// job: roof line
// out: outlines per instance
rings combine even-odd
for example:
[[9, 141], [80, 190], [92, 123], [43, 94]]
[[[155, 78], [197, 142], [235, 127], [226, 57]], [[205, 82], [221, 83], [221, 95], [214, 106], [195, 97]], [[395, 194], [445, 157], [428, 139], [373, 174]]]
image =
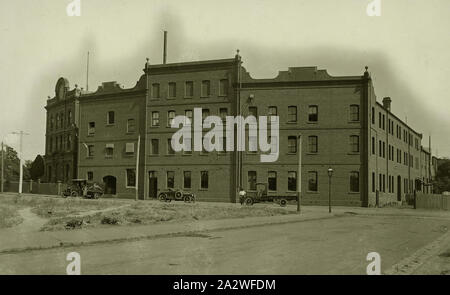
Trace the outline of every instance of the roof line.
[[406, 126], [411, 130], [417, 134], [422, 136], [423, 134], [418, 132], [405, 122], [396, 115], [390, 111], [385, 108], [384, 107], [380, 102], [376, 101], [376, 105], [377, 104], [387, 112], [395, 118]]
[[163, 68], [178, 67], [182, 66], [203, 65], [209, 64], [224, 63], [231, 63], [236, 62], [236, 58], [227, 58], [229, 59], [224, 59], [204, 60], [199, 61], [181, 62], [174, 63], [158, 64], [152, 64], [148, 65], [149, 69], [156, 68]]

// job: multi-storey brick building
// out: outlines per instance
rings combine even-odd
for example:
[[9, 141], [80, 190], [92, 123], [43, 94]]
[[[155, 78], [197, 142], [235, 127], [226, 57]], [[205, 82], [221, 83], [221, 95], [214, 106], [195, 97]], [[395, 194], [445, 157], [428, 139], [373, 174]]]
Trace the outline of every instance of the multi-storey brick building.
[[76, 86], [73, 90], [69, 90], [69, 84], [68, 80], [64, 78], [59, 78], [55, 88], [55, 96], [48, 99], [45, 107], [47, 112], [46, 130], [45, 169], [45, 173], [44, 180], [49, 182], [64, 181], [71, 179], [76, 175], [77, 163], [77, 130], [79, 109], [78, 99], [83, 91]]
[[324, 70], [318, 70], [314, 67], [302, 67], [280, 72], [274, 79], [252, 79], [247, 72], [243, 72], [241, 94], [241, 109], [260, 115], [278, 114], [280, 123], [280, 148], [278, 161], [271, 163], [260, 163], [258, 157], [251, 153], [243, 153], [243, 181], [250, 186], [252, 181], [272, 183], [269, 187], [269, 194], [295, 194], [298, 171], [298, 135], [302, 137], [302, 173], [301, 177], [302, 203], [311, 204], [325, 204], [328, 200], [328, 176], [327, 171], [330, 167], [334, 170], [332, 181], [333, 204], [340, 205], [344, 204], [360, 206], [367, 203], [367, 176], [368, 172], [367, 153], [367, 120], [369, 104], [368, 97], [370, 86], [369, 76], [332, 77]]
[[[79, 141], [78, 176], [93, 181], [105, 183], [107, 193], [121, 197], [136, 197], [136, 180], [138, 180], [138, 196], [142, 199], [155, 198], [160, 190], [172, 187], [195, 191], [200, 200], [235, 202], [239, 186], [249, 190], [255, 189], [256, 182], [267, 182], [270, 195], [295, 195], [297, 186], [299, 150], [302, 163], [301, 178], [302, 204], [326, 204], [328, 200], [329, 181], [327, 170], [332, 167], [331, 189], [334, 204], [364, 206], [402, 200], [416, 188], [415, 181], [422, 178], [421, 134], [415, 131], [391, 112], [391, 98], [383, 98], [383, 104], [377, 102], [371, 78], [367, 70], [360, 76], [331, 77], [326, 71], [311, 67], [290, 68], [272, 79], [253, 79], [242, 65], [241, 56], [229, 59], [152, 65], [147, 61], [142, 75], [134, 88], [124, 89], [114, 82], [103, 83], [95, 93], [81, 93], [76, 100], [79, 105], [78, 111]], [[180, 114], [192, 119], [216, 115], [225, 120], [226, 116], [279, 115], [279, 156], [276, 162], [260, 163], [259, 152], [213, 151], [174, 152], [169, 142], [176, 129], [170, 128], [170, 122]], [[203, 113], [194, 115], [195, 108], [201, 108]], [[302, 143], [299, 149], [299, 135]]]
[[[90, 182], [105, 183], [105, 194], [118, 195], [125, 197], [134, 197], [136, 193], [136, 167], [138, 152], [138, 141], [139, 143], [139, 150], [143, 151], [144, 142], [139, 140], [139, 135], [143, 136], [145, 128], [145, 80], [141, 79], [132, 89], [124, 89], [115, 82], [105, 82], [95, 92], [84, 95], [79, 99], [80, 103], [79, 141], [78, 145], [79, 151], [79, 178], [85, 178]], [[143, 162], [145, 153], [141, 152], [139, 162]]]
[[380, 203], [403, 200], [405, 194], [412, 194], [415, 188], [415, 181], [420, 178], [420, 152], [422, 135], [415, 131], [409, 126], [391, 112], [391, 98], [385, 97], [382, 104], [373, 101], [372, 108], [372, 116], [370, 124], [370, 134], [371, 146], [369, 159], [371, 170], [371, 183], [370, 194], [373, 196], [379, 194]]
[[196, 151], [175, 153], [171, 148], [170, 141], [175, 130], [170, 127], [171, 120], [178, 115], [184, 115], [189, 118], [194, 119], [194, 108], [202, 108], [202, 118], [213, 114], [222, 117], [236, 113], [236, 90], [232, 85], [237, 82], [238, 59], [225, 59], [202, 62], [193, 62], [157, 65], [148, 66], [145, 71], [148, 78], [149, 88], [147, 103], [147, 125], [145, 173], [149, 178], [149, 184], [144, 187], [145, 197], [156, 197], [158, 188], [177, 187], [195, 191], [199, 199], [215, 201], [229, 201], [234, 199], [235, 191], [235, 161], [233, 152], [215, 152]]

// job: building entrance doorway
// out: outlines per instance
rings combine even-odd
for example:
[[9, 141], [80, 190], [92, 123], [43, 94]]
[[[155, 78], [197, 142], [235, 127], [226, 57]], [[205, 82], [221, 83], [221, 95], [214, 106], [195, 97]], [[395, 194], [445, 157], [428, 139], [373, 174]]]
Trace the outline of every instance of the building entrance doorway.
[[150, 198], [156, 199], [157, 197], [157, 189], [158, 183], [156, 173], [155, 171], [149, 171], [149, 193], [148, 198], [152, 199]]
[[115, 195], [116, 193], [116, 177], [112, 176], [108, 175], [110, 176], [107, 176], [103, 177], [103, 181], [105, 185], [105, 194], [110, 194]]
[[397, 179], [397, 200], [400, 201], [402, 200], [401, 195], [402, 194], [401, 191], [401, 176], [398, 176]]

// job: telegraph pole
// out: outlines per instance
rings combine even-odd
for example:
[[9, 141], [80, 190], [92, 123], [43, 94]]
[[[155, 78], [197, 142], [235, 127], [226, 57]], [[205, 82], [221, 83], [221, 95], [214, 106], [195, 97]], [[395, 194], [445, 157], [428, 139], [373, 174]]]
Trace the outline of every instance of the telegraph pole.
[[302, 172], [302, 139], [301, 135], [298, 135], [298, 162], [297, 189], [297, 212], [299, 212], [300, 214], [301, 208], [301, 186], [302, 178], [301, 180]]
[[19, 158], [20, 162], [19, 163], [20, 169], [19, 186], [19, 190], [18, 192], [20, 196], [22, 193], [23, 175], [23, 135], [29, 135], [29, 134], [22, 131], [18, 132], [14, 132], [12, 133], [20, 136], [19, 151]]
[[[431, 184], [432, 184], [431, 166], [432, 159], [432, 155], [431, 138], [431, 133], [429, 136], [429, 161], [428, 166], [429, 178], [428, 183]], [[433, 191], [433, 187], [434, 186], [430, 185], [430, 193], [434, 192]]]
[[138, 201], [138, 187], [139, 167], [139, 163], [140, 145], [140, 133], [138, 136], [137, 150], [136, 159], [136, 163], [135, 180], [135, 185], [136, 191], [135, 200]]

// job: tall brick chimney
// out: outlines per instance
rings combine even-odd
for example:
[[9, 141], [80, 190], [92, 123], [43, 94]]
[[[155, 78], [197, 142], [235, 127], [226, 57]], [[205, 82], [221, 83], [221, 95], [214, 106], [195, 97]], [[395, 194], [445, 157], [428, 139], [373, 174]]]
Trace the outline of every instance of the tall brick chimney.
[[166, 64], [167, 60], [167, 31], [164, 31], [164, 37], [163, 54], [163, 64]]
[[391, 101], [392, 101], [390, 97], [384, 97], [383, 100], [383, 107], [389, 111], [391, 111]]

